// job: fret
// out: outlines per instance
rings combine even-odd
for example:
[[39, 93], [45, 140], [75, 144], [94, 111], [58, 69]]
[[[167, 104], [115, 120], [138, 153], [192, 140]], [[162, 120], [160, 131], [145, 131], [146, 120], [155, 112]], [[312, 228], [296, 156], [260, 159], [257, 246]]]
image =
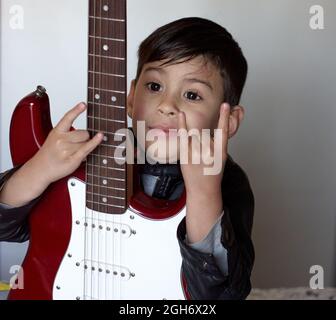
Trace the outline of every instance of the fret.
[[105, 104], [98, 102], [89, 101], [88, 103], [93, 105], [97, 105], [107, 107], [119, 109], [125, 109], [125, 107], [124, 106], [120, 106]]
[[89, 35], [89, 38], [94, 38], [96, 39], [107, 40], [121, 42], [125, 42], [125, 39], [112, 38], [106, 37], [101, 37], [97, 36]]
[[[114, 170], [120, 172], [124, 172], [127, 170], [120, 168], [108, 167], [109, 170]], [[90, 164], [87, 165], [89, 166], [101, 168], [101, 166]]]
[[[117, 181], [123, 182], [127, 181], [125, 179], [121, 179], [113, 178], [104, 177], [103, 179]], [[115, 190], [119, 190], [124, 191], [124, 189], [123, 189], [114, 188], [110, 187]], [[96, 176], [90, 173], [88, 173], [89, 176], [93, 176], [96, 177]], [[106, 186], [102, 186], [100, 187], [104, 187]]]
[[[126, 15], [126, 0], [110, 1], [112, 0], [106, 1], [104, 1], [96, 0], [96, 6], [94, 6], [94, 2], [90, 2], [89, 15], [91, 16], [120, 19], [121, 20], [125, 19]], [[91, 1], [93, 0], [88, 0]]]
[[121, 59], [114, 59], [116, 60], [125, 61], [126, 53], [126, 47], [124, 42], [118, 41], [118, 42], [110, 40], [103, 40], [104, 37], [90, 37], [89, 40], [89, 52], [87, 52], [91, 55], [97, 56], [106, 57], [109, 62], [108, 57], [112, 57], [119, 58]]
[[[125, 185], [125, 180], [127, 175], [126, 168], [122, 171], [109, 168], [111, 167], [109, 166], [104, 168], [100, 166], [100, 162], [94, 164], [90, 164], [90, 165], [87, 169], [87, 174], [90, 174], [90, 176], [87, 176], [87, 181], [97, 185], [124, 187]], [[118, 184], [117, 185], [113, 184], [112, 181], [113, 181]], [[106, 177], [110, 177], [111, 180], [106, 179]], [[115, 160], [111, 160], [108, 162], [112, 162]], [[118, 167], [114, 165], [113, 163], [113, 167]]]
[[120, 113], [120, 109], [114, 109], [114, 106], [108, 106], [100, 105], [98, 102], [93, 108], [91, 107], [88, 113], [88, 118], [91, 120], [88, 122], [93, 124], [96, 123], [96, 120], [99, 120], [107, 122], [112, 122], [118, 124], [122, 124], [126, 125], [127, 120], [122, 118], [126, 116], [121, 111]]
[[89, 87], [94, 87], [98, 86], [103, 90], [107, 89], [112, 88], [115, 90], [122, 91], [126, 91], [127, 86], [126, 79], [127, 78], [120, 78], [103, 75], [97, 74], [88, 73], [88, 83]]
[[119, 21], [107, 20], [103, 21], [99, 19], [89, 19], [89, 34], [93, 36], [94, 37], [98, 36], [101, 37], [106, 37], [106, 38], [110, 37], [122, 39], [126, 39], [126, 24], [124, 23], [120, 23]]
[[103, 17], [93, 16], [89, 16], [90, 19], [97, 19], [106, 20], [120, 22], [125, 22], [125, 20], [123, 19], [109, 18]]
[[123, 106], [119, 106], [107, 104], [105, 104], [98, 102], [88, 102], [88, 115], [90, 116], [103, 118], [110, 119], [112, 118], [120, 121], [117, 122], [126, 122], [125, 114], [124, 111], [125, 107]]
[[[87, 194], [100, 196], [104, 196], [110, 198], [118, 200], [125, 200], [125, 198], [123, 197], [118, 197], [107, 195], [103, 195], [98, 193], [97, 195], [97, 193], [87, 192]], [[105, 204], [104, 202], [103, 204]]]
[[[110, 189], [120, 191], [124, 191], [127, 189], [124, 188], [110, 187]], [[105, 178], [103, 179], [107, 179], [109, 178]], [[102, 187], [104, 186], [99, 186]], [[91, 185], [92, 187], [92, 184]]]
[[[116, 137], [121, 137], [118, 139], [122, 138], [126, 138], [126, 135], [121, 133], [120, 134], [108, 132], [103, 132], [104, 136], [104, 141], [111, 141], [115, 142], [115, 141], [119, 143], [121, 142], [120, 140], [116, 140]], [[98, 132], [102, 132], [99, 130], [89, 129], [87, 130], [91, 133], [92, 137], [96, 135]], [[125, 141], [127, 140], [123, 140], [121, 141]]]
[[99, 117], [88, 116], [88, 118], [95, 119], [99, 120], [112, 122], [117, 123], [124, 123], [124, 121], [114, 120], [115, 119], [110, 119]]
[[101, 58], [105, 58], [117, 60], [125, 61], [125, 59], [126, 58], [122, 57], [108, 56], [98, 55], [90, 53], [89, 56], [91, 56]]
[[108, 92], [120, 94], [126, 94], [126, 92], [124, 91], [119, 91], [108, 89], [100, 89], [92, 87], [88, 87], [89, 90], [99, 90], [104, 92]]
[[[126, 102], [126, 98], [125, 96], [118, 93], [115, 93], [109, 92], [90, 89], [88, 91], [88, 103], [94, 105], [98, 103], [110, 108], [111, 106], [118, 107], [118, 109], [124, 109], [125, 107]], [[121, 111], [119, 112], [125, 112], [123, 111], [119, 110]]]
[[[121, 133], [109, 132], [104, 134], [108, 136], [110, 135], [115, 136], [127, 137], [126, 136], [126, 135]], [[97, 130], [99, 131], [91, 129], [90, 130], [93, 134], [94, 135], [98, 133], [99, 132], [101, 131]]]
[[87, 187], [87, 191], [90, 192], [96, 192], [99, 186], [101, 189], [100, 193], [105, 190], [107, 194], [112, 195], [118, 197], [125, 197], [125, 189], [126, 185], [124, 183], [118, 182], [110, 182], [110, 185], [107, 191], [107, 189], [106, 190], [104, 188], [108, 188], [106, 184], [102, 186], [101, 184], [103, 181], [108, 184], [108, 181], [104, 178], [99, 178], [95, 176], [89, 176], [86, 181]]
[[[88, 184], [91, 186], [101, 188], [105, 188], [113, 190], [116, 190], [112, 187], [103, 186], [99, 185], [93, 184]], [[123, 197], [114, 196], [110, 196], [110, 197], [118, 199], [122, 199], [125, 200], [125, 198]]]
[[[118, 208], [125, 209], [125, 206], [121, 206], [117, 205], [107, 204], [94, 201], [88, 200], [87, 198], [86, 202], [87, 200], [87, 203], [100, 205], [101, 206], [106, 206]], [[99, 209], [97, 210], [95, 211], [102, 211]]]
[[117, 59], [112, 60], [107, 57], [98, 58], [94, 56], [89, 56], [89, 63], [88, 67], [89, 71], [100, 72], [111, 74], [127, 75], [126, 74], [126, 64], [124, 61]]
[[106, 121], [100, 121], [96, 119], [88, 118], [88, 125], [87, 125], [90, 131], [92, 129], [96, 131], [108, 132], [117, 132], [115, 131], [126, 129], [127, 125], [127, 122], [123, 123], [110, 122]]
[[87, 172], [93, 177], [99, 177], [100, 181], [101, 182], [94, 183], [98, 185], [103, 185], [104, 187], [108, 187], [109, 181], [104, 177], [111, 177], [110, 179], [114, 178], [113, 179], [114, 181], [121, 182], [125, 182], [126, 176], [126, 170], [123, 171], [115, 170], [109, 167], [104, 168], [97, 164], [93, 165], [92, 164], [87, 168]]
[[99, 155], [94, 153], [90, 153], [95, 156], [105, 157], [110, 159], [119, 160], [127, 160], [125, 158], [115, 157], [103, 155]]
[[[107, 158], [106, 161], [109, 158], [114, 156], [115, 155], [115, 151], [112, 151], [114, 150], [110, 148], [110, 144], [109, 144], [106, 146], [101, 144], [95, 149], [98, 151], [100, 155]], [[119, 160], [124, 160], [124, 158], [122, 157], [120, 158], [118, 157], [113, 158], [119, 162]], [[119, 165], [123, 165], [126, 163], [119, 163]], [[122, 151], [123, 153], [126, 151]], [[125, 148], [124, 150], [126, 150]]]
[[100, 146], [104, 146], [113, 148], [122, 149], [126, 149], [126, 147], [124, 146], [118, 146], [112, 145], [102, 144], [101, 142]]
[[102, 205], [101, 204], [91, 203], [87, 201], [86, 205], [88, 209], [100, 212], [117, 215], [118, 214], [124, 214], [126, 209], [126, 207], [120, 208], [115, 208]]
[[122, 186], [116, 187], [111, 187], [108, 189], [103, 186], [97, 185], [97, 183], [91, 183], [87, 182], [88, 185], [87, 186], [86, 192], [88, 193], [95, 194], [99, 194], [102, 196], [108, 195], [111, 196], [119, 198], [124, 197], [126, 196], [125, 192], [125, 188], [120, 187]]
[[112, 74], [100, 72], [96, 72], [96, 71], [89, 70], [88, 72], [94, 74], [102, 75], [107, 76], [117, 77], [121, 78], [125, 78], [125, 75], [116, 74]]
[[126, 149], [126, 147], [124, 146], [119, 146], [108, 144], [104, 144], [102, 143], [98, 146], [102, 146], [110, 148], [122, 149]]
[[119, 168], [124, 170], [118, 170], [117, 167], [119, 166], [114, 166], [114, 164], [110, 165], [109, 163], [113, 162], [114, 161], [109, 161], [105, 159], [107, 161], [102, 161], [94, 163], [95, 164], [90, 164], [88, 169], [86, 170], [89, 172], [93, 175], [96, 176], [101, 176], [99, 175], [106, 177], [106, 176], [115, 178], [117, 182], [118, 181], [123, 181], [124, 178], [125, 180], [126, 172], [126, 168]]

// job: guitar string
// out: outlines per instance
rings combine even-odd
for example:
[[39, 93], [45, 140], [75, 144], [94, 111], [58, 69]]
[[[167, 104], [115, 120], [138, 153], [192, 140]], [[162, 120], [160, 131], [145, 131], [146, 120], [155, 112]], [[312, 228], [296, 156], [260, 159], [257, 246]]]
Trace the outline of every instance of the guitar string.
[[[91, 290], [91, 286], [89, 289], [88, 286], [89, 281], [88, 279], [90, 275], [88, 268], [89, 268], [89, 262], [88, 264], [90, 258], [89, 251], [91, 251], [91, 248], [89, 244], [91, 240], [90, 228], [89, 224], [90, 214], [88, 218], [88, 212], [92, 210], [92, 209], [89, 210], [85, 204], [85, 219], [84, 230], [85, 234], [84, 265], [84, 301], [92, 294], [87, 291]], [[94, 157], [92, 154], [92, 158], [91, 168], [86, 170], [87, 177], [87, 181], [91, 182], [90, 190], [92, 192], [93, 186], [93, 168]], [[89, 34], [91, 30], [90, 24], [93, 18], [90, 18], [92, 9], [94, 9], [92, 5], [92, 0], [89, 0], [89, 7], [88, 9], [89, 13], [88, 26]], [[91, 112], [94, 112], [94, 104], [88, 104], [88, 108], [87, 112], [89, 116]], [[94, 126], [93, 126], [89, 117], [87, 117], [87, 123], [88, 129], [94, 130]], [[90, 37], [88, 37], [88, 53], [90, 53]], [[92, 81], [90, 74], [88, 71], [88, 82]], [[93, 207], [93, 199], [92, 199], [90, 206]], [[88, 100], [90, 100], [89, 97], [89, 89], [88, 92]], [[92, 174], [90, 179], [91, 170], [92, 168]], [[94, 86], [94, 83], [91, 83], [90, 85]], [[90, 186], [88, 185], [85, 187], [87, 188]], [[90, 56], [88, 55], [88, 56], [90, 60]], [[91, 124], [91, 126], [88, 125]], [[89, 66], [90, 68], [90, 63]]]
[[[96, 79], [95, 75], [96, 67], [95, 69], [96, 59], [96, 18], [95, 20], [96, 14], [96, 1], [98, 0], [93, 0], [94, 11], [93, 20], [92, 18], [94, 32], [93, 39], [93, 64], [92, 62], [93, 68], [93, 73], [91, 74], [93, 77], [93, 89], [94, 87], [93, 96], [93, 120], [92, 118], [93, 124], [93, 128], [95, 128], [96, 106], [95, 100], [96, 88]], [[90, 299], [93, 299], [93, 294], [94, 290], [93, 285], [94, 285], [93, 272], [94, 271], [93, 267], [94, 259], [93, 255], [94, 251], [93, 246], [94, 242], [93, 237], [94, 239], [94, 231], [93, 227], [94, 221], [94, 210], [92, 210], [92, 213], [90, 226], [89, 230], [91, 230], [91, 255], [90, 272], [91, 278], [90, 295]], [[91, 196], [92, 200], [92, 208], [94, 205], [94, 197], [93, 190], [95, 189], [92, 185], [92, 192]], [[96, 181], [95, 180], [94, 169], [92, 169], [92, 182]], [[96, 158], [95, 156], [94, 162], [96, 165]], [[99, 160], [99, 156], [98, 154], [98, 158]], [[95, 185], [95, 183], [92, 184]]]
[[[85, 301], [86, 285], [86, 280], [85, 282], [86, 276], [86, 268], [85, 270], [86, 262], [86, 255], [87, 245], [86, 247], [87, 237], [86, 227], [87, 221], [87, 207], [86, 200], [88, 185], [88, 169], [89, 171], [88, 164], [88, 159], [86, 159], [85, 168], [85, 180], [86, 184], [85, 189], [85, 198], [84, 202], [85, 206], [84, 223], [83, 228], [84, 226], [84, 249], [83, 270], [83, 276], [84, 274], [83, 281], [83, 298]], [[89, 125], [88, 127], [89, 121], [88, 114], [87, 115], [86, 122], [87, 130], [89, 130]], [[88, 3], [88, 7], [89, 17], [90, 15], [90, 0]], [[88, 73], [88, 83], [89, 81], [89, 71]], [[90, 21], [90, 17], [88, 20], [88, 25]], [[87, 95], [89, 96], [89, 91], [88, 89]], [[88, 27], [88, 31], [90, 29], [89, 25]], [[87, 101], [89, 100], [87, 96]], [[89, 50], [88, 53], [89, 55]], [[88, 109], [87, 112], [88, 113]]]
[[[102, 260], [102, 266], [99, 266], [98, 280], [98, 284], [99, 300], [100, 298], [100, 293], [101, 289], [100, 287], [102, 278], [104, 278], [102, 285], [104, 289], [104, 299], [106, 299], [106, 271], [107, 265], [106, 256], [106, 227], [107, 223], [106, 219], [107, 215], [107, 212], [103, 212], [104, 216], [104, 228], [100, 229], [103, 226], [99, 226], [99, 240], [100, 242], [100, 234], [103, 239], [105, 243], [104, 254], [105, 252], [105, 257], [101, 260], [102, 257], [100, 255], [101, 249], [98, 241], [98, 249], [99, 255], [98, 262], [100, 265]], [[102, 12], [103, 4], [102, 0], [100, 0], [100, 33], [99, 48], [100, 46], [99, 70], [100, 74], [99, 77], [100, 81], [99, 87], [101, 91], [102, 87], [102, 82], [106, 85], [105, 81], [102, 80], [102, 40], [103, 34], [106, 30], [105, 28], [103, 33], [103, 26], [104, 28], [106, 23], [102, 24], [102, 19], [103, 15]], [[106, 175], [105, 179], [108, 181], [109, 176], [108, 172], [108, 159], [104, 159], [107, 161], [105, 166], [105, 161], [104, 163]], [[107, 188], [104, 188], [104, 196], [107, 204], [109, 203], [109, 199], [108, 195]], [[108, 136], [109, 130], [107, 130], [107, 122], [105, 119], [106, 136], [108, 142]], [[104, 106], [105, 114], [104, 118], [107, 119], [107, 108], [108, 107]], [[99, 120], [101, 124], [101, 109], [103, 106], [101, 105], [99, 110], [100, 114]], [[104, 211], [108, 211], [108, 207], [109, 206], [105, 205]], [[103, 155], [107, 155], [105, 153], [108, 153], [108, 149], [104, 149], [106, 150]], [[100, 101], [101, 103], [102, 95], [100, 90]], [[102, 165], [100, 162], [100, 166]]]
[[[119, 229], [119, 231], [117, 234], [116, 239], [117, 237], [116, 246], [116, 250], [114, 250], [114, 256], [116, 256], [117, 257], [114, 262], [116, 267], [116, 271], [118, 272], [116, 282], [115, 280], [116, 292], [116, 299], [117, 297], [120, 301], [120, 285], [121, 269], [116, 266], [121, 266], [121, 262], [118, 256], [118, 253], [120, 253], [120, 247], [118, 249], [118, 243], [119, 245], [120, 246], [120, 240], [121, 228], [119, 212], [118, 215], [116, 217], [117, 224], [116, 229], [120, 228]], [[115, 38], [118, 38], [117, 30], [115, 30]], [[118, 56], [119, 58], [118, 51], [119, 50], [116, 50], [116, 56]], [[117, 10], [118, 8], [118, 3], [116, 6]]]
[[[91, 274], [89, 270], [89, 266], [91, 267], [89, 263], [91, 247], [90, 246], [91, 236], [89, 223], [90, 219], [90, 214], [88, 214], [89, 210], [85, 206], [85, 232], [86, 236], [85, 247], [84, 268], [85, 272], [84, 279], [84, 285], [85, 289], [84, 294], [84, 300], [88, 299], [91, 294], [88, 290], [91, 290], [91, 286], [89, 286], [89, 278]], [[93, 169], [94, 157], [92, 154], [92, 160], [91, 167], [86, 173], [90, 174], [92, 168], [92, 176], [88, 175], [87, 178], [91, 183], [90, 189], [92, 193], [93, 186]], [[93, 8], [91, 0], [89, 0], [89, 16], [93, 13], [91, 12]], [[88, 109], [89, 116], [91, 112], [94, 113], [94, 105], [90, 103], [90, 110]], [[90, 118], [87, 118], [87, 123], [92, 125], [88, 128], [94, 130], [94, 127], [91, 122]], [[92, 86], [94, 86], [94, 82], [90, 75], [88, 71], [88, 81], [92, 81]], [[88, 25], [89, 32], [92, 31], [90, 26], [92, 18], [89, 17], [89, 26]], [[88, 49], [90, 50], [91, 46], [90, 45], [90, 38], [88, 37], [89, 42]], [[93, 206], [93, 198], [91, 200], [90, 208]], [[88, 94], [88, 101], [89, 99], [89, 92]], [[93, 196], [91, 195], [90, 199]]]
[[[117, 274], [113, 274], [116, 276], [116, 281], [114, 281], [114, 293], [115, 291], [114, 297], [115, 299], [119, 298], [120, 300], [120, 296], [118, 296], [118, 291], [119, 285], [118, 280], [120, 276], [120, 271], [117, 266], [119, 265], [118, 262], [121, 262], [115, 257], [117, 257], [118, 249], [117, 251], [118, 239], [119, 234], [117, 232], [117, 235], [116, 235], [113, 247], [113, 265], [116, 267], [115, 272], [119, 272]], [[115, 221], [115, 219], [118, 223], [118, 216], [117, 218], [114, 214], [113, 216], [113, 221]], [[116, 223], [116, 228], [117, 230], [119, 226], [120, 228], [120, 224]], [[116, 31], [115, 31], [114, 35], [116, 39], [118, 35], [117, 35]], [[118, 4], [116, 7], [116, 12], [118, 12]], [[120, 234], [121, 230], [119, 230], [119, 232]]]
[[[122, 226], [120, 217], [120, 213], [118, 213], [117, 220], [119, 223], [118, 222], [119, 231], [117, 236], [118, 238], [117, 246], [119, 244], [118, 250], [117, 250], [116, 254], [118, 258], [118, 266], [120, 266], [120, 267], [117, 280], [118, 286], [117, 285], [118, 293], [118, 298], [121, 299], [121, 278], [122, 268], [121, 270], [122, 263], [120, 258], [121, 250], [121, 238]], [[116, 55], [117, 57], [121, 57], [119, 50], [119, 49], [117, 46]], [[115, 32], [116, 38], [120, 38], [120, 35]], [[118, 2], [116, 7], [119, 9], [119, 4]], [[119, 14], [119, 12], [121, 10], [117, 10]], [[120, 18], [122, 17], [118, 17], [116, 18]]]
[[[110, 293], [111, 298], [115, 297], [113, 292], [114, 288], [113, 282], [114, 280], [114, 269], [113, 271], [114, 265], [113, 257], [111, 262], [109, 258], [107, 262], [111, 263], [110, 278], [111, 280], [107, 285], [109, 292], [112, 292], [112, 294]], [[112, 252], [114, 252], [114, 240], [115, 242], [114, 235], [114, 224], [115, 226], [114, 219], [114, 215], [112, 212], [112, 218], [111, 239], [111, 243], [108, 242], [106, 248], [107, 246], [109, 251], [111, 247], [112, 248]], [[108, 11], [109, 13], [112, 8], [112, 1], [110, 1], [109, 4], [108, 9]], [[110, 89], [114, 89], [116, 88], [112, 88], [109, 78], [108, 80], [108, 88]], [[112, 93], [111, 96], [109, 94], [109, 104], [112, 100]], [[112, 185], [113, 181], [111, 178], [111, 183]], [[107, 16], [110, 17], [110, 14]], [[109, 35], [106, 36], [109, 37]], [[110, 156], [112, 155], [110, 154], [109, 154]], [[111, 162], [113, 161], [111, 160], [110, 160]]]
[[[99, 62], [98, 66], [99, 78], [99, 96], [100, 94], [99, 103], [99, 129], [102, 130], [102, 121], [101, 110], [102, 106], [101, 104], [102, 74], [102, 66], [101, 62], [102, 58], [101, 59], [102, 53], [102, 37], [103, 35], [101, 14], [102, 0], [98, 0], [99, 6], [98, 8], [99, 12], [99, 29], [100, 33], [99, 38]], [[99, 211], [97, 225], [97, 254], [97, 272], [96, 270], [97, 278], [97, 293], [98, 301], [100, 298], [100, 277], [101, 271], [100, 273], [101, 268], [100, 263], [101, 259], [100, 254], [100, 235], [102, 234], [100, 231], [100, 222], [99, 218], [100, 212], [106, 210], [100, 210]], [[102, 181], [100, 181], [98, 189], [99, 204], [102, 200], [104, 204], [104, 200], [108, 201], [102, 194], [101, 185]], [[98, 171], [99, 169], [98, 175], [101, 180], [102, 178], [101, 170], [102, 164], [102, 158], [104, 157], [99, 157], [99, 164]], [[99, 148], [99, 155], [105, 156], [104, 155], [105, 152], [102, 152], [102, 148]], [[99, 205], [100, 209], [101, 207], [105, 207], [104, 209], [108, 206]]]
[[[98, 274], [104, 276], [104, 281], [103, 285], [104, 291], [104, 300], [106, 300], [106, 270], [107, 266], [106, 255], [106, 218], [107, 214], [108, 213], [104, 212], [104, 228], [100, 231], [105, 243], [105, 249], [104, 247], [105, 256], [103, 260], [102, 268], [102, 269], [104, 273]], [[107, 193], [107, 188], [104, 188], [104, 196], [106, 196], [106, 200], [108, 204], [109, 201], [108, 192]], [[109, 176], [108, 163], [109, 162], [106, 162], [105, 171], [107, 176]], [[101, 18], [103, 17], [102, 13], [102, 9], [103, 5], [102, 0], [101, 0], [100, 7], [100, 16]], [[100, 65], [99, 69], [101, 73], [102, 71], [102, 56], [100, 53]], [[107, 119], [107, 108], [108, 107], [104, 106], [105, 114], [104, 118]], [[108, 139], [109, 135], [108, 134], [109, 130], [105, 130], [107, 131], [106, 133], [107, 141], [109, 141]], [[103, 36], [102, 27], [102, 23], [101, 26], [101, 38]], [[107, 128], [107, 121], [105, 121], [105, 128]], [[100, 51], [101, 49], [102, 44], [100, 41]], [[108, 149], [104, 152], [108, 154]], [[108, 211], [107, 208], [109, 206], [106, 206], [106, 211]], [[102, 277], [99, 277], [99, 284], [100, 282], [100, 278]], [[108, 72], [105, 69], [104, 72]], [[102, 19], [101, 20], [100, 18], [100, 23], [102, 20]], [[106, 24], [105, 22], [104, 25]]]
[[[119, 260], [120, 266], [123, 266], [124, 265], [122, 259], [122, 230], [120, 230], [119, 237], [120, 237], [119, 246]], [[120, 289], [119, 297], [121, 300], [122, 294], [122, 284], [123, 284], [121, 275], [119, 275], [120, 282], [119, 291]], [[122, 9], [123, 9], [123, 0], [119, 1], [121, 2], [118, 2], [118, 9], [120, 6], [120, 8], [119, 12], [123, 12], [124, 13]], [[125, 58], [123, 54], [122, 53], [122, 47], [121, 45], [118, 49], [118, 56], [121, 57]], [[124, 194], [124, 198], [126, 198], [126, 181], [125, 179], [124, 186], [124, 190], [125, 188]], [[117, 18], [125, 20], [123, 23], [127, 23], [126, 22], [125, 17], [122, 16]], [[120, 213], [119, 216], [119, 221], [121, 221], [121, 215]], [[121, 227], [123, 230], [121, 222], [119, 224]], [[126, 25], [121, 25], [123, 26], [122, 30], [124, 30], [124, 26]], [[117, 38], [121, 38], [119, 34]], [[125, 87], [123, 91], [127, 91]], [[124, 85], [125, 85], [124, 81], [123, 84]], [[125, 103], [122, 104], [125, 105]], [[121, 272], [123, 271], [121, 270], [120, 270]], [[125, 41], [124, 44], [125, 46]]]

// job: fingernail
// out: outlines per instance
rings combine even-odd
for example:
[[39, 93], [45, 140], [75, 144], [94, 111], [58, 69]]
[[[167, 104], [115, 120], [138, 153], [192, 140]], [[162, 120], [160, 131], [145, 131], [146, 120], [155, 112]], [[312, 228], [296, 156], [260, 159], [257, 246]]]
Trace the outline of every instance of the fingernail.
[[230, 106], [228, 103], [224, 103], [222, 106], [222, 110], [223, 112], [231, 107]]

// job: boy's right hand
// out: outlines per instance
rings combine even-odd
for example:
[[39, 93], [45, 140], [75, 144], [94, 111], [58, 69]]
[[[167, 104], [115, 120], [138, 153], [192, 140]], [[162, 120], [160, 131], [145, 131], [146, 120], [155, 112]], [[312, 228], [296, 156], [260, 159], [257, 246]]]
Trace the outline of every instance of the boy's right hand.
[[65, 115], [53, 130], [49, 134], [45, 142], [38, 152], [8, 179], [4, 185], [0, 193], [0, 202], [15, 207], [19, 207], [28, 203], [42, 194], [49, 184], [62, 178], [72, 173], [79, 167], [81, 163], [87, 156], [91, 152], [100, 144], [103, 139], [103, 133], [98, 133], [91, 140], [88, 131], [80, 130], [70, 131], [73, 122], [86, 108], [85, 104], [81, 103], [69, 111]]
[[86, 110], [86, 105], [81, 103], [66, 113], [60, 121], [49, 134], [46, 140], [41, 148], [29, 162], [38, 171], [41, 178], [45, 185], [48, 185], [74, 172], [86, 158], [88, 154], [94, 150], [102, 141], [104, 136], [103, 133], [98, 133], [90, 140], [89, 132], [85, 130], [76, 130], [70, 131], [72, 125], [75, 120], [82, 112]]

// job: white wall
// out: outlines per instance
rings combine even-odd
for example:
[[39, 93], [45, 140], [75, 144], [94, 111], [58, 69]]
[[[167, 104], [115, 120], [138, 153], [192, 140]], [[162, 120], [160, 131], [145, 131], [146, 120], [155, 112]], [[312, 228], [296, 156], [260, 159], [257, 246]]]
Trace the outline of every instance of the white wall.
[[[156, 28], [175, 19], [186, 16], [200, 16], [212, 19], [227, 27], [241, 45], [250, 65], [248, 80], [242, 103], [246, 108], [246, 118], [237, 136], [231, 141], [230, 152], [248, 173], [255, 194], [256, 204], [253, 238], [256, 250], [256, 262], [253, 275], [254, 287], [309, 286], [309, 267], [316, 264], [324, 266], [326, 286], [335, 285], [335, 197], [336, 183], [334, 166], [336, 162], [335, 145], [336, 130], [333, 122], [336, 116], [334, 105], [335, 97], [335, 27], [336, 3], [332, 0], [295, 0], [188, 0], [180, 1], [128, 0], [128, 76], [130, 81], [136, 72], [136, 51], [140, 41]], [[86, 100], [87, 1], [79, 0], [1, 0], [1, 132], [1, 171], [11, 167], [8, 145], [8, 127], [13, 109], [19, 99], [36, 88], [37, 83], [47, 88], [51, 101], [51, 112], [53, 123], [57, 123], [63, 114], [78, 101]], [[8, 278], [8, 268], [21, 260], [27, 245], [0, 244], [0, 278]], [[309, 28], [309, 6], [319, 3], [325, 10], [325, 31], [314, 31]], [[9, 26], [9, 7], [15, 4], [22, 5], [25, 11], [24, 30], [12, 30]], [[85, 117], [75, 123], [76, 128], [85, 128]]]

